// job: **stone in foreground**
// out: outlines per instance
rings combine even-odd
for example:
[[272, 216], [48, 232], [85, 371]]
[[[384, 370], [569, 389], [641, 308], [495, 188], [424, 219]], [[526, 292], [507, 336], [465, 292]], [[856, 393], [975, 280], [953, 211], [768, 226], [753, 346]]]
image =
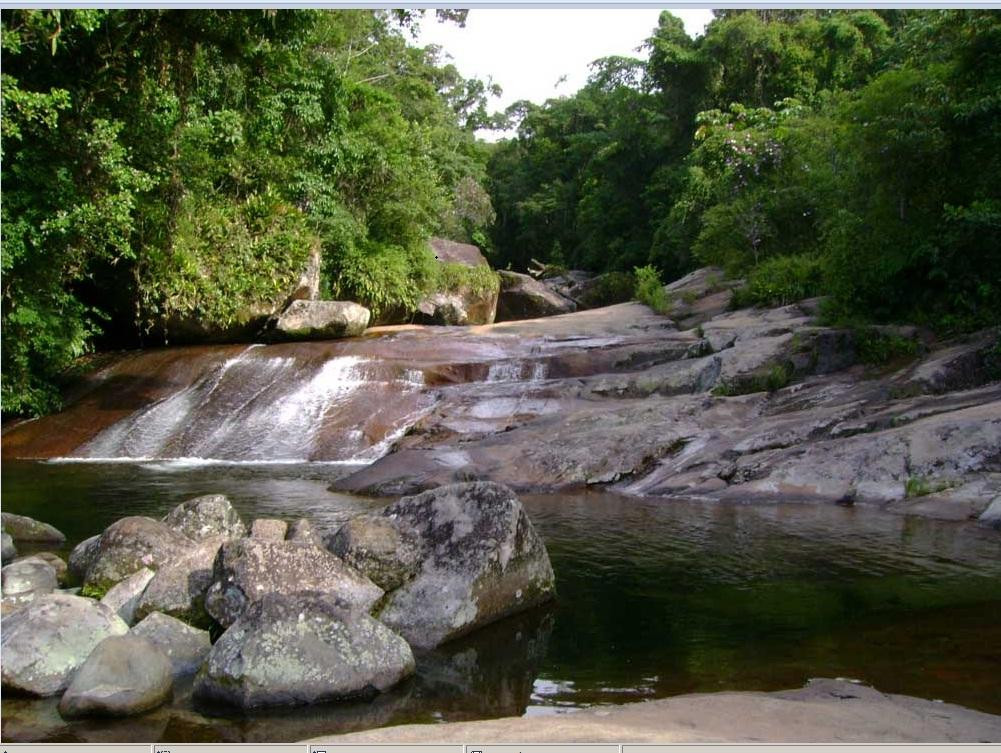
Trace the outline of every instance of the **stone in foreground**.
[[357, 303], [345, 301], [297, 300], [291, 303], [276, 320], [272, 334], [276, 339], [299, 340], [317, 340], [356, 336], [362, 334], [368, 326], [371, 311]]
[[12, 538], [5, 530], [0, 535], [0, 543], [2, 543], [2, 552], [0, 552], [0, 562], [5, 564], [13, 560], [17, 555], [17, 551]]
[[39, 696], [52, 696], [66, 688], [73, 674], [103, 638], [128, 633], [128, 626], [108, 607], [83, 597], [53, 593], [41, 597], [25, 608], [4, 619], [2, 639], [2, 685], [5, 690], [15, 690]]
[[383, 596], [383, 591], [370, 580], [346, 565], [337, 557], [323, 549], [293, 542], [242, 539], [225, 543], [215, 561], [212, 585], [205, 598], [205, 607], [208, 613], [223, 626], [231, 626], [250, 604], [269, 593], [289, 594], [306, 591], [315, 591], [330, 594], [367, 612]]
[[343, 525], [331, 539], [330, 550], [379, 586], [388, 592], [399, 587], [412, 578], [421, 570], [422, 548], [415, 530], [406, 523], [378, 514], [364, 514], [352, 519]]
[[383, 516], [414, 529], [420, 542], [422, 559], [418, 575], [388, 595], [377, 617], [417, 648], [430, 648], [499, 619], [547, 601], [555, 595], [554, 575], [546, 549], [513, 491], [496, 483], [475, 482], [449, 485], [400, 500], [384, 509]]
[[162, 612], [197, 626], [206, 627], [210, 621], [205, 610], [205, 595], [212, 583], [214, 562], [224, 539], [217, 538], [204, 540], [176, 560], [160, 568], [144, 591], [136, 608], [136, 619], [141, 620], [153, 612]]
[[96, 558], [101, 535], [97, 534], [82, 541], [72, 549], [67, 560], [69, 574], [76, 582], [81, 582], [85, 579], [87, 572]]
[[190, 675], [196, 672], [211, 649], [209, 632], [192, 627], [175, 618], [160, 612], [153, 612], [132, 628], [130, 634], [147, 639], [159, 649], [169, 659], [174, 676]]
[[196, 681], [194, 694], [199, 700], [220, 702], [244, 708], [312, 703], [368, 695], [375, 691], [385, 691], [415, 671], [415, 662], [411, 649], [402, 638], [363, 612], [329, 595], [311, 592], [292, 595], [271, 593], [255, 603], [217, 641]]
[[3, 567], [0, 578], [5, 605], [10, 599], [22, 604], [27, 603], [42, 595], [51, 593], [57, 588], [57, 574], [55, 569], [47, 562], [42, 559], [34, 557], [28, 557]]
[[142, 568], [111, 588], [101, 599], [101, 603], [111, 608], [130, 626], [134, 623], [136, 609], [147, 586], [156, 574], [148, 568]]
[[197, 497], [186, 501], [172, 509], [164, 519], [165, 523], [191, 539], [198, 541], [221, 536], [228, 538], [238, 538], [246, 535], [246, 526], [226, 496], [218, 494]]
[[146, 567], [156, 570], [163, 565], [175, 560], [191, 548], [193, 541], [164, 523], [147, 517], [132, 516], [120, 519], [107, 528], [100, 537], [95, 554], [86, 574], [84, 585], [98, 591], [105, 590], [125, 579], [141, 568]]
[[97, 646], [76, 673], [59, 704], [59, 712], [65, 719], [87, 716], [127, 716], [144, 712], [160, 706], [171, 697], [173, 677], [169, 660], [150, 640], [133, 635], [107, 637]]
[[255, 519], [252, 523], [250, 533], [250, 538], [262, 540], [279, 541], [285, 540], [288, 530], [288, 525], [285, 521], [278, 519], [262, 519]]
[[26, 516], [3, 512], [0, 516], [2, 527], [15, 541], [25, 541], [61, 544], [65, 541], [65, 535], [54, 527]]

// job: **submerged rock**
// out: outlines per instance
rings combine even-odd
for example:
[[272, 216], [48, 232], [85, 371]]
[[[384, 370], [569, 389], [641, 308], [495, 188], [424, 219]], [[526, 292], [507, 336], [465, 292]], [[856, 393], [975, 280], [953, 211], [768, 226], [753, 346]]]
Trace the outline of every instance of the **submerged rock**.
[[13, 560], [17, 555], [17, 551], [11, 536], [4, 530], [0, 535], [0, 562], [5, 564]]
[[100, 592], [109, 588], [145, 566], [155, 571], [161, 566], [176, 559], [191, 548], [192, 540], [162, 522], [144, 517], [134, 516], [120, 519], [107, 528], [100, 538], [92, 561], [87, 570], [84, 582], [86, 588]]
[[498, 299], [496, 320], [500, 322], [545, 317], [573, 312], [577, 308], [574, 302], [556, 293], [537, 280], [528, 275], [504, 270], [499, 271], [501, 285]]
[[161, 612], [194, 625], [207, 626], [210, 621], [205, 609], [205, 595], [213, 581], [213, 566], [220, 547], [225, 539], [220, 537], [203, 541], [182, 556], [159, 569], [146, 587], [136, 607], [136, 619], [141, 620], [153, 612]]
[[330, 540], [330, 550], [387, 592], [400, 586], [417, 574], [421, 567], [422, 548], [416, 531], [406, 522], [376, 514], [366, 514], [354, 518], [343, 525]]
[[171, 510], [163, 520], [169, 526], [186, 536], [196, 541], [214, 537], [238, 538], [246, 535], [247, 530], [245, 525], [227, 497], [219, 494], [198, 497], [185, 501]]
[[297, 594], [269, 593], [252, 605], [217, 641], [196, 680], [195, 695], [199, 700], [220, 702], [244, 708], [309, 703], [354, 697], [387, 690], [415, 671], [415, 662], [410, 648], [402, 638], [362, 611], [328, 594], [306, 592]]
[[39, 542], [60, 544], [65, 541], [66, 536], [53, 526], [26, 516], [3, 512], [0, 516], [2, 527], [15, 541]]
[[421, 549], [420, 571], [411, 579], [387, 595], [378, 613], [379, 619], [417, 648], [430, 648], [506, 616], [547, 601], [555, 595], [554, 574], [545, 548], [518, 499], [510, 489], [495, 483], [472, 482], [441, 487], [419, 495], [404, 498], [384, 509], [382, 515], [415, 530]]
[[98, 644], [76, 673], [59, 704], [59, 713], [66, 718], [89, 716], [126, 716], [145, 712], [161, 705], [170, 698], [172, 690], [172, 675], [170, 661], [150, 640], [134, 635], [120, 635], [106, 638]]
[[362, 334], [368, 326], [371, 314], [368, 309], [354, 302], [342, 301], [296, 300], [291, 303], [278, 317], [270, 334], [276, 339], [303, 340], [314, 340], [356, 336]]
[[119, 617], [129, 625], [134, 623], [136, 609], [145, 590], [155, 574], [153, 570], [146, 568], [142, 568], [114, 586], [103, 596], [100, 602], [114, 610]]
[[40, 696], [54, 695], [66, 688], [73, 674], [98, 644], [107, 637], [128, 633], [128, 626], [108, 607], [83, 597], [53, 593], [38, 598], [31, 605], [3, 619], [2, 643], [2, 685], [5, 690], [14, 690]]
[[233, 624], [250, 604], [269, 593], [291, 594], [306, 591], [313, 591], [330, 594], [367, 612], [383, 595], [382, 589], [326, 550], [293, 542], [242, 539], [224, 543], [215, 561], [212, 584], [205, 598], [205, 608], [212, 617], [225, 627]]
[[160, 612], [152, 612], [131, 629], [130, 634], [147, 639], [159, 649], [169, 659], [173, 676], [180, 676], [194, 673], [201, 665], [211, 648], [209, 631], [192, 627], [175, 618]]

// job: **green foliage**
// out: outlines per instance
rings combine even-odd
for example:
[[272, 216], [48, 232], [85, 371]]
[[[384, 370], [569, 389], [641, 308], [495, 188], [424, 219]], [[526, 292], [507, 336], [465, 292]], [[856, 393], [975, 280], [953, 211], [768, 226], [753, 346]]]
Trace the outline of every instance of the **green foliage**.
[[859, 362], [875, 366], [882, 366], [904, 360], [913, 359], [921, 352], [921, 343], [915, 339], [907, 338], [891, 332], [885, 332], [873, 327], [865, 327], [854, 330], [854, 341]]
[[734, 291], [733, 306], [739, 308], [750, 306], [782, 306], [801, 300], [819, 295], [824, 292], [822, 260], [814, 255], [805, 254], [799, 255], [771, 257], [750, 270], [745, 286]]
[[582, 296], [581, 303], [588, 307], [594, 308], [626, 302], [633, 299], [637, 286], [636, 274], [629, 272], [611, 271], [598, 276]]
[[634, 294], [636, 299], [650, 307], [655, 313], [666, 314], [670, 311], [672, 302], [656, 269], [648, 266], [634, 268], [635, 284]]
[[955, 486], [955, 482], [947, 479], [929, 479], [925, 477], [909, 477], [905, 483], [905, 498], [914, 498], [939, 493]]
[[335, 270], [331, 274], [331, 287], [334, 298], [358, 301], [370, 309], [375, 322], [393, 313], [405, 315], [412, 313], [435, 280], [437, 263], [429, 248], [420, 246], [407, 249], [399, 246], [366, 243], [338, 257]]
[[487, 266], [472, 266], [456, 263], [446, 263], [437, 265], [435, 277], [431, 283], [431, 289], [452, 292], [466, 290], [475, 295], [481, 295], [500, 292], [500, 280], [499, 275]]
[[790, 384], [794, 376], [794, 369], [788, 364], [781, 363], [772, 365], [765, 371], [749, 375], [737, 380], [727, 381], [722, 381], [712, 390], [712, 394], [718, 396], [733, 396], [763, 392], [774, 392]]

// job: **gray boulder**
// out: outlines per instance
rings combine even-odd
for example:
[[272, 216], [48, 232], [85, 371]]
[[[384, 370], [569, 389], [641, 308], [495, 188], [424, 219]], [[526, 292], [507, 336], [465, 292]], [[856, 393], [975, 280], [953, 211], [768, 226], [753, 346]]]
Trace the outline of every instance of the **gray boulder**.
[[49, 524], [38, 521], [29, 517], [3, 512], [0, 516], [2, 527], [15, 541], [24, 541], [62, 544], [65, 540], [66, 536]]
[[0, 562], [5, 564], [13, 560], [17, 555], [17, 551], [12, 538], [5, 530], [0, 535], [0, 544], [3, 544], [0, 548]]
[[2, 587], [4, 610], [7, 613], [28, 603], [43, 595], [52, 593], [57, 588], [57, 575], [55, 569], [47, 562], [39, 558], [27, 557], [3, 567], [0, 576]]
[[255, 519], [251, 526], [250, 537], [254, 539], [276, 541], [281, 541], [285, 540], [288, 529], [288, 525], [285, 521], [278, 519]]
[[97, 534], [82, 541], [71, 551], [67, 561], [70, 576], [77, 582], [82, 582], [85, 578], [88, 570], [96, 558], [101, 535]]
[[494, 621], [544, 602], [555, 596], [554, 574], [545, 548], [518, 499], [509, 488], [495, 483], [473, 482], [445, 486], [411, 497], [405, 497], [384, 509], [383, 516], [412, 528], [417, 534], [422, 551], [421, 567], [416, 576], [386, 596], [377, 617], [417, 648], [430, 648]]
[[344, 301], [296, 300], [291, 303], [278, 317], [274, 324], [272, 335], [275, 339], [298, 340], [328, 339], [357, 336], [363, 333], [368, 326], [371, 314], [368, 309], [354, 302]]
[[293, 595], [274, 593], [267, 594], [251, 606], [223, 635], [213, 647], [195, 685], [195, 698], [226, 703], [243, 708], [309, 703], [354, 697], [388, 689], [415, 671], [415, 661], [410, 648], [402, 638], [363, 612], [327, 594], [305, 592]]
[[331, 539], [329, 549], [346, 563], [366, 576], [387, 592], [399, 587], [416, 575], [421, 568], [422, 548], [415, 530], [405, 522], [377, 514], [364, 514], [345, 523]]
[[141, 620], [153, 612], [162, 612], [191, 624], [208, 627], [210, 620], [204, 608], [205, 595], [213, 581], [213, 566], [221, 544], [226, 539], [220, 538], [204, 540], [176, 560], [160, 568], [156, 573], [143, 593], [136, 608], [136, 619]]
[[134, 516], [121, 519], [109, 526], [100, 537], [96, 552], [84, 579], [84, 586], [96, 592], [105, 591], [145, 566], [155, 571], [161, 566], [175, 560], [192, 547], [192, 540], [162, 522], [145, 517]]
[[441, 263], [453, 263], [472, 267], [481, 266], [489, 266], [488, 261], [477, 246], [470, 244], [434, 237], [430, 243], [432, 252], [437, 260]]
[[312, 524], [310, 520], [303, 518], [293, 522], [288, 528], [286, 540], [325, 548], [325, 544], [323, 539]]
[[87, 716], [125, 716], [142, 713], [162, 705], [171, 697], [173, 677], [169, 660], [150, 640], [134, 635], [120, 635], [106, 638], [98, 644], [74, 676], [59, 704], [59, 712], [65, 719]]
[[167, 525], [195, 541], [222, 536], [228, 538], [237, 538], [245, 536], [247, 532], [246, 527], [239, 515], [226, 496], [216, 494], [197, 497], [186, 501], [172, 509], [163, 520]]
[[30, 559], [42, 560], [50, 565], [56, 571], [57, 580], [60, 584], [65, 583], [68, 573], [68, 567], [66, 561], [54, 552], [42, 551], [33, 553], [33, 554], [15, 559], [15, 561]]
[[5, 618], [1, 637], [2, 663], [0, 667], [3, 688], [41, 696], [55, 695], [66, 688], [72, 675], [102, 640], [109, 636], [126, 634], [128, 627], [111, 609], [90, 599], [71, 595], [54, 593], [40, 597], [23, 609]]
[[982, 512], [978, 518], [979, 523], [1001, 530], [1001, 495], [993, 500], [987, 508]]
[[159, 649], [170, 661], [172, 672], [175, 677], [195, 673], [211, 650], [210, 632], [192, 627], [175, 618], [160, 612], [153, 612], [133, 627], [129, 634], [147, 639]]
[[155, 575], [154, 571], [148, 568], [142, 568], [114, 586], [102, 598], [100, 602], [114, 610], [129, 626], [135, 622], [135, 611], [146, 588]]
[[496, 321], [500, 322], [538, 318], [570, 313], [576, 310], [576, 304], [551, 290], [539, 281], [525, 274], [502, 270], [498, 272], [500, 279], [500, 291], [498, 299]]
[[383, 590], [326, 550], [293, 542], [242, 539], [224, 543], [215, 561], [212, 584], [205, 598], [205, 609], [214, 619], [224, 626], [232, 625], [250, 604], [268, 593], [290, 594], [305, 591], [315, 591], [332, 595], [367, 612], [383, 596]]

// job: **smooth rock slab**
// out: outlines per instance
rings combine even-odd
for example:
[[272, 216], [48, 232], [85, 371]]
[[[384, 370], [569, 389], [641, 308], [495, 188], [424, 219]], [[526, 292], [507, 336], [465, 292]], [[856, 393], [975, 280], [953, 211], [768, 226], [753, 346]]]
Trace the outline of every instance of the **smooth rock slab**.
[[306, 591], [315, 591], [330, 594], [367, 612], [383, 596], [383, 590], [326, 550], [293, 542], [243, 539], [224, 543], [215, 561], [212, 585], [204, 598], [207, 613], [224, 626], [232, 625], [250, 604], [269, 593], [289, 594]]
[[357, 303], [346, 301], [297, 300], [291, 302], [278, 318], [271, 334], [277, 339], [307, 340], [314, 339], [328, 339], [357, 336], [363, 333], [368, 326], [371, 314], [369, 310]]
[[128, 625], [108, 607], [83, 597], [56, 593], [42, 596], [23, 609], [5, 618], [0, 640], [2, 685], [5, 690], [16, 690], [39, 696], [55, 695], [67, 687], [73, 674], [103, 638], [128, 633]]
[[173, 677], [169, 660], [150, 640], [134, 635], [107, 637], [97, 646], [76, 673], [59, 704], [59, 713], [66, 718], [89, 716], [127, 716], [144, 712], [160, 706], [171, 697]]
[[15, 541], [25, 541], [61, 544], [65, 541], [65, 535], [53, 526], [26, 516], [3, 512], [0, 516], [2, 527]]
[[203, 669], [197, 677], [194, 692], [197, 699], [226, 703], [244, 708], [310, 703], [354, 697], [387, 690], [415, 671], [415, 661], [410, 648], [402, 638], [368, 615], [329, 595], [307, 592], [293, 595], [272, 593], [250, 606], [241, 618], [228, 629], [213, 647]]
[[387, 595], [377, 617], [416, 648], [430, 648], [499, 619], [547, 601], [555, 595], [554, 576], [548, 554], [516, 495], [506, 487], [495, 483], [473, 482], [445, 486], [389, 504], [382, 515], [413, 528], [421, 545], [421, 567], [415, 577]]
[[142, 620], [153, 612], [162, 612], [191, 624], [207, 627], [210, 621], [204, 606], [205, 595], [213, 581], [213, 569], [215, 559], [224, 538], [206, 539], [175, 561], [160, 568], [156, 573], [143, 593], [136, 608], [136, 620]]
[[210, 632], [192, 627], [175, 618], [160, 612], [153, 612], [132, 628], [130, 634], [147, 639], [161, 650], [171, 663], [172, 672], [175, 677], [195, 673], [211, 649]]
[[163, 520], [169, 526], [186, 536], [197, 541], [221, 536], [227, 538], [238, 538], [247, 535], [246, 526], [227, 497], [223, 495], [216, 494], [197, 497], [186, 501], [172, 509]]
[[99, 602], [111, 608], [130, 626], [134, 623], [135, 611], [146, 588], [155, 575], [154, 571], [147, 568], [142, 568], [110, 589]]
[[193, 547], [193, 541], [162, 522], [145, 517], [133, 516], [120, 519], [106, 529], [98, 541], [96, 552], [86, 574], [84, 585], [92, 589], [105, 590], [145, 567], [154, 570], [177, 559]]

